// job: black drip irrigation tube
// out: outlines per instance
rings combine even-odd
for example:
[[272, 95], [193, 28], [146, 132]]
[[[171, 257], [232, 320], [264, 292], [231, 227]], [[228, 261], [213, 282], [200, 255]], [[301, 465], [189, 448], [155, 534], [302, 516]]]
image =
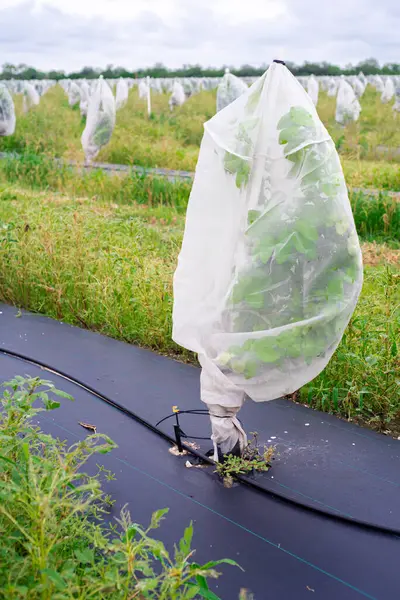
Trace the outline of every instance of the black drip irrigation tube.
[[[62, 371], [17, 352], [1, 348], [0, 354], [18, 359], [50, 372], [72, 383], [116, 409], [173, 445], [183, 447], [180, 438], [181, 431], [178, 419], [175, 428], [180, 429], [176, 439], [161, 430], [156, 426], [171, 417], [174, 413], [165, 417], [155, 425], [142, 418], [137, 414], [81, 381]], [[289, 505], [316, 515], [325, 517], [337, 522], [355, 526], [378, 533], [400, 537], [400, 528], [385, 526], [340, 514], [324, 509], [316, 507], [310, 504], [298, 501], [282, 493], [268, 489], [249, 477], [242, 475], [237, 475], [235, 479], [253, 489], [278, 501], [283, 501]], [[185, 444], [184, 450], [204, 463], [215, 466], [215, 461], [195, 448]], [[205, 414], [202, 409], [190, 411], [178, 411], [182, 414], [187, 413]]]

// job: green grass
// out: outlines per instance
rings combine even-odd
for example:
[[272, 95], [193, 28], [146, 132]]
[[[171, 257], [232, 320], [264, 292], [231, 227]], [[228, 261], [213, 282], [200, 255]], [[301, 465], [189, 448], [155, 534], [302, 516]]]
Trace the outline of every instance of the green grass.
[[4, 225], [0, 232], [0, 253], [3, 266], [0, 276], [1, 296], [3, 300], [26, 307], [134, 343], [147, 346], [164, 353], [179, 352], [170, 341], [172, 293], [170, 284], [181, 242], [183, 219], [174, 209], [119, 206], [101, 203], [97, 200], [72, 200], [65, 196], [13, 192], [9, 189], [0, 196], [0, 222]]
[[355, 222], [359, 236], [369, 240], [390, 241], [400, 241], [400, 201], [386, 194], [381, 193], [377, 196], [368, 196], [359, 192], [350, 193], [350, 199]]
[[14, 96], [17, 121], [16, 129], [13, 136], [1, 138], [0, 151], [7, 151], [41, 153], [56, 157], [67, 156], [74, 156], [76, 149], [80, 149], [80, 137], [84, 127], [79, 111], [71, 109], [68, 104], [68, 100], [61, 87], [57, 86], [44, 95], [39, 105], [31, 110], [25, 115], [22, 110], [22, 96]]
[[219, 577], [216, 568], [223, 563], [237, 565], [231, 560], [213, 561], [204, 566], [194, 564], [192, 548], [193, 526], [189, 525], [172, 553], [154, 537], [154, 530], [160, 526], [168, 510], [155, 511], [147, 528], [134, 522], [126, 507], [122, 509], [119, 519], [107, 523], [106, 518], [114, 501], [102, 491], [103, 481], [116, 479], [113, 474], [100, 465], [91, 476], [84, 472], [88, 466], [93, 473], [93, 463], [115, 448], [115, 444], [104, 434], [90, 435], [70, 447], [42, 431], [33, 423], [39, 412], [57, 409], [60, 395], [66, 403], [72, 398], [57, 390], [50, 382], [17, 376], [3, 387], [0, 394], [0, 600], [126, 600], [131, 597], [140, 600], [183, 600], [218, 597], [209, 591], [207, 579]]
[[0, 162], [0, 174], [11, 183], [20, 183], [39, 190], [49, 190], [66, 193], [76, 198], [83, 196], [111, 203], [127, 204], [138, 203], [150, 206], [171, 206], [181, 213], [185, 213], [191, 187], [191, 181], [179, 180], [172, 182], [165, 178], [142, 175], [132, 172], [126, 175], [110, 174], [100, 170], [90, 171], [79, 174], [66, 165], [59, 165], [49, 158], [40, 155], [25, 153], [16, 158], [8, 158]]
[[354, 315], [338, 349], [333, 358], [326, 368], [312, 383], [301, 390], [301, 398], [315, 408], [339, 414], [356, 421], [364, 422], [382, 431], [388, 431], [398, 435], [400, 431], [400, 269], [380, 267], [366, 269], [363, 291]]
[[341, 160], [346, 181], [349, 187], [383, 190], [400, 191], [400, 164], [381, 161], [354, 160], [341, 156]]
[[[79, 174], [68, 167], [55, 164], [53, 160], [39, 155], [26, 153], [17, 158], [8, 158], [0, 162], [0, 175], [4, 181], [40, 190], [59, 192], [75, 198], [88, 197], [98, 201], [121, 205], [133, 203], [151, 207], [171, 207], [179, 214], [185, 214], [191, 187], [191, 181], [177, 180], [173, 182], [161, 177], [139, 175], [132, 172], [128, 175], [111, 175], [99, 170]], [[360, 235], [366, 238], [384, 241], [400, 239], [400, 201], [382, 192], [379, 196], [367, 195], [361, 192], [349, 192], [357, 229]], [[2, 191], [6, 197], [9, 191]]]
[[[184, 218], [175, 208], [164, 206], [149, 207], [138, 204], [113, 204], [94, 198], [73, 198], [59, 194], [34, 192], [9, 186], [0, 193], [0, 300], [26, 308], [185, 360], [196, 361], [192, 355], [174, 344], [171, 339], [172, 281], [182, 237]], [[400, 285], [398, 268], [392, 266], [393, 274], [387, 273], [384, 266], [366, 267], [363, 295], [345, 337], [325, 372], [312, 385], [312, 391], [306, 393], [311, 405], [359, 419], [379, 428], [397, 428], [400, 411], [399, 381], [400, 369], [397, 338], [400, 330]], [[374, 223], [380, 223], [380, 209], [368, 220], [365, 206], [361, 201], [355, 208], [358, 220], [367, 219], [372, 232]]]
[[[110, 143], [102, 149], [98, 157], [99, 161], [123, 164], [134, 164], [147, 167], [161, 167], [194, 171], [203, 132], [203, 123], [215, 114], [215, 92], [203, 92], [192, 97], [181, 107], [169, 112], [167, 94], [152, 94], [153, 115], [148, 119], [145, 101], [139, 99], [136, 90], [131, 90], [127, 105], [117, 113], [117, 123]], [[383, 106], [377, 93], [369, 87], [361, 101], [363, 108], [359, 122], [341, 129], [334, 121], [335, 100], [321, 92], [318, 107], [319, 113], [332, 136], [341, 155], [343, 167], [348, 185], [355, 187], [371, 187], [381, 189], [400, 190], [400, 167], [395, 161], [400, 161], [400, 155], [385, 156], [376, 152], [378, 145], [385, 145], [392, 149], [400, 146], [399, 119], [391, 108], [391, 103]], [[23, 115], [21, 98], [16, 96], [17, 127], [14, 136], [0, 139], [0, 151], [15, 151], [83, 161], [84, 157], [79, 138], [85, 125], [78, 108], [69, 108], [67, 97], [60, 86], [55, 86], [43, 96], [39, 105]]]

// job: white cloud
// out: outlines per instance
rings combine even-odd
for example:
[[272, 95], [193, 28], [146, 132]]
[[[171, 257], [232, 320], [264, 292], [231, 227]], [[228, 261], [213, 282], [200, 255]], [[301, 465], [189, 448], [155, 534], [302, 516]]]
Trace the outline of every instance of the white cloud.
[[325, 4], [318, 0], [0, 0], [0, 21], [2, 28], [0, 39], [0, 51], [4, 62], [25, 63], [41, 68], [77, 69], [85, 65], [104, 66], [111, 63], [132, 69], [160, 62], [172, 67], [190, 63], [219, 66], [223, 64], [239, 65], [245, 63], [257, 65], [279, 58], [299, 63], [305, 60], [335, 62], [341, 64], [358, 61], [371, 56], [386, 62], [400, 61], [398, 34], [400, 26], [400, 10], [396, 0], [382, 0], [379, 4], [370, 0], [337, 0]]

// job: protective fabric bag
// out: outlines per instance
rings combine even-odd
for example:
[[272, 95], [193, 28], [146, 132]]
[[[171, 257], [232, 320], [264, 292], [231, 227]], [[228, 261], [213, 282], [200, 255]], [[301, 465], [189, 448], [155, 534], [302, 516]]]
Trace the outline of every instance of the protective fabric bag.
[[371, 81], [377, 91], [381, 93], [385, 91], [384, 90], [385, 85], [383, 79], [378, 75], [374, 75], [376, 76], [372, 76], [372, 80]]
[[175, 106], [179, 106], [183, 105], [186, 100], [186, 97], [184, 89], [181, 83], [177, 81], [175, 81], [173, 85], [172, 92], [172, 93], [169, 100], [169, 105], [171, 112]]
[[336, 94], [338, 90], [338, 83], [336, 78], [331, 77], [329, 81], [327, 92], [327, 95], [330, 97], [334, 97]]
[[80, 111], [82, 116], [86, 117], [88, 109], [90, 97], [90, 88], [87, 82], [83, 81], [80, 87], [80, 93], [81, 97], [80, 104]]
[[174, 281], [173, 338], [180, 345], [198, 354], [201, 365], [201, 398], [210, 407], [213, 443], [227, 453], [238, 443], [243, 449], [247, 438], [236, 417], [246, 395], [256, 401], [267, 401], [292, 393], [317, 376], [325, 367], [339, 343], [356, 304], [362, 286], [362, 265], [361, 252], [339, 159], [333, 142], [319, 118], [311, 99], [284, 65], [273, 63], [266, 73], [243, 95], [206, 123], [188, 208], [184, 237]]
[[400, 86], [397, 86], [395, 90], [395, 101], [392, 107], [392, 110], [396, 112], [400, 112]]
[[9, 136], [14, 134], [16, 122], [14, 103], [10, 93], [7, 88], [4, 84], [0, 84], [0, 136]]
[[218, 86], [217, 91], [217, 112], [218, 112], [230, 104], [244, 93], [248, 91], [248, 87], [241, 79], [230, 73], [226, 72], [224, 76]]
[[106, 81], [101, 76], [97, 83], [97, 87], [90, 99], [86, 123], [81, 139], [82, 146], [85, 154], [86, 161], [93, 160], [101, 148], [108, 143], [111, 137], [115, 124], [116, 113], [114, 97], [110, 88]]
[[367, 86], [368, 82], [367, 78], [366, 77], [362, 71], [360, 71], [359, 75], [358, 73], [358, 78], [362, 83], [364, 85], [364, 89]]
[[357, 99], [361, 98], [365, 90], [365, 84], [358, 77], [354, 77], [350, 82], [356, 95]]
[[342, 125], [345, 125], [350, 122], [358, 120], [361, 111], [361, 107], [353, 88], [344, 78], [340, 80], [336, 101], [336, 111], [335, 116], [336, 122]]
[[38, 105], [40, 101], [40, 97], [34, 86], [28, 82], [25, 82], [23, 92], [23, 112], [26, 113], [34, 106]]
[[147, 83], [146, 82], [142, 80], [143, 81], [140, 81], [138, 88], [139, 94], [139, 98], [142, 99], [146, 99], [148, 96], [148, 92], [149, 92]]
[[75, 82], [71, 82], [69, 87], [68, 90], [68, 99], [69, 105], [71, 108], [81, 102], [81, 91], [79, 87]]
[[128, 85], [124, 79], [121, 77], [118, 81], [116, 89], [116, 110], [119, 110], [121, 108], [127, 103], [129, 94], [129, 89]]
[[317, 106], [318, 102], [319, 90], [319, 85], [318, 80], [313, 76], [315, 75], [311, 75], [308, 79], [307, 86], [307, 92], [311, 99], [314, 105]]
[[382, 103], [387, 103], [391, 101], [394, 96], [395, 92], [395, 86], [393, 81], [391, 78], [387, 78], [385, 82], [383, 91], [381, 95], [381, 99]]

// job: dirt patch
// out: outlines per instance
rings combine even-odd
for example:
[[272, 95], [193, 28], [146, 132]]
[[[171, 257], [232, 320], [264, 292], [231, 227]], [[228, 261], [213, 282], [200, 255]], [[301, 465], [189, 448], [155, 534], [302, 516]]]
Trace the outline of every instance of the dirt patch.
[[367, 265], [374, 266], [382, 264], [387, 264], [400, 266], [400, 249], [392, 249], [385, 244], [378, 244], [374, 242], [366, 242], [361, 245], [364, 264]]

